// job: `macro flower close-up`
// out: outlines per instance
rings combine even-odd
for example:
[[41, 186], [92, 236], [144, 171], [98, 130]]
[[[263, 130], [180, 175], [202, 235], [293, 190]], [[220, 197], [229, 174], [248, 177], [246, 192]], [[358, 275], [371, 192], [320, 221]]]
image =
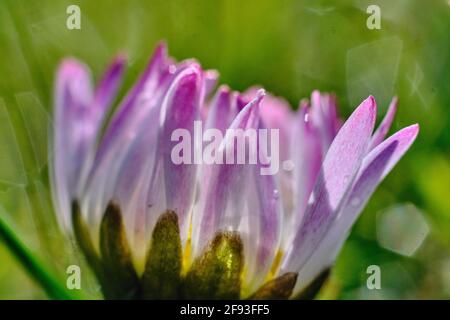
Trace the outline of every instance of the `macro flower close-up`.
[[[398, 106], [394, 98], [381, 124], [374, 132], [377, 110], [375, 99], [371, 96], [363, 101], [346, 121], [340, 120], [334, 96], [314, 91], [310, 100], [302, 100], [298, 111], [294, 113], [283, 99], [268, 95], [261, 89], [251, 89], [244, 95], [221, 85], [214, 93], [217, 71], [205, 70], [193, 59], [178, 63], [168, 56], [165, 44], [160, 43], [144, 72], [122, 101], [101, 135], [102, 124], [120, 85], [125, 59], [119, 56], [112, 62], [96, 87], [92, 86], [88, 67], [72, 59], [64, 60], [58, 70], [56, 82], [51, 177], [55, 209], [64, 228], [73, 235], [95, 273], [106, 298], [174, 298], [233, 299], [243, 298], [270, 299], [312, 297], [308, 287], [324, 280], [351, 227], [376, 187], [408, 149], [418, 134], [418, 125], [411, 125], [385, 138]], [[221, 141], [215, 136], [208, 137], [213, 155], [209, 163], [186, 136], [194, 136], [196, 122], [206, 130], [213, 128], [223, 135]], [[253, 130], [275, 130], [282, 141], [271, 140], [270, 148], [264, 147], [264, 136], [247, 134]], [[281, 159], [287, 168], [264, 174], [276, 151], [287, 159]], [[185, 161], [177, 163], [174, 158], [178, 151]], [[174, 135], [174, 131], [180, 128], [189, 135]], [[249, 163], [237, 161], [241, 152]], [[189, 153], [203, 160], [200, 164]], [[183, 142], [185, 148], [176, 149]]]
[[[348, 306], [339, 302], [322, 309], [325, 300], [393, 300], [450, 300], [450, 125], [449, 108], [450, 6], [447, 0], [424, 1], [350, 0], [323, 1], [299, 0], [199, 0], [186, 2], [182, 0], [0, 0], [0, 300], [74, 300], [67, 305], [74, 315], [86, 312], [85, 305], [118, 314], [131, 310], [174, 318], [217, 318], [247, 316], [275, 318], [312, 307], [318, 315]], [[67, 302], [45, 302], [56, 315]], [[414, 310], [416, 304], [396, 309]], [[378, 303], [371, 309], [384, 313]], [[15, 306], [18, 313], [31, 308]]]

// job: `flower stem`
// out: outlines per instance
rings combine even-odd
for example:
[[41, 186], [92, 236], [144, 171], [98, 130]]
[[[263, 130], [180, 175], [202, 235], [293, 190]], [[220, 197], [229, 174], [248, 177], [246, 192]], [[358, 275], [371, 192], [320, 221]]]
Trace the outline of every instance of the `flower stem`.
[[68, 292], [68, 290], [54, 277], [51, 274], [46, 268], [29, 250], [17, 236], [10, 226], [7, 225], [5, 221], [0, 218], [0, 237], [6, 246], [16, 258], [28, 273], [46, 292], [49, 298], [61, 300], [76, 299], [77, 297], [73, 294]]

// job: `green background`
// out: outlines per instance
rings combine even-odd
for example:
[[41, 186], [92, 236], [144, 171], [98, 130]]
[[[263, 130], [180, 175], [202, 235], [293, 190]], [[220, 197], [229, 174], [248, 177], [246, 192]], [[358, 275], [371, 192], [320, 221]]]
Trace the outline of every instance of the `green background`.
[[[412, 148], [379, 188], [364, 211], [339, 257], [330, 281], [321, 294], [322, 298], [362, 299], [367, 298], [450, 298], [450, 123], [450, 3], [446, 0], [437, 1], [404, 0], [367, 1], [221, 0], [158, 1], [108, 0], [64, 1], [0, 0], [0, 217], [8, 222], [26, 244], [64, 285], [66, 266], [83, 263], [56, 226], [50, 200], [47, 172], [47, 129], [51, 122], [53, 81], [56, 68], [63, 57], [74, 56], [91, 67], [94, 79], [98, 79], [108, 63], [119, 52], [125, 52], [130, 57], [123, 94], [143, 69], [158, 40], [166, 39], [170, 54], [179, 60], [191, 57], [197, 58], [205, 68], [216, 68], [221, 74], [220, 81], [238, 90], [244, 90], [251, 85], [260, 84], [277, 95], [285, 96], [295, 109], [298, 101], [315, 89], [337, 93], [341, 114], [346, 117], [368, 94], [373, 94], [378, 102], [380, 119], [394, 93], [399, 96], [399, 110], [391, 132], [418, 121], [421, 127], [420, 135]], [[424, 218], [429, 229], [426, 239], [412, 256], [403, 256], [380, 246], [377, 235], [381, 215], [392, 207], [398, 207], [400, 212], [411, 208]], [[0, 242], [0, 298], [46, 298], [45, 293], [35, 285], [5, 247]], [[366, 267], [373, 264], [380, 265], [382, 270], [382, 290], [366, 290]], [[66, 7], [75, 3], [81, 7], [81, 30], [67, 30], [66, 25]], [[366, 26], [367, 8], [371, 3], [381, 7], [381, 30], [369, 30]], [[83, 286], [91, 297], [98, 297], [98, 289], [90, 277], [84, 277]], [[414, 229], [406, 224], [396, 235], [399, 244], [408, 236], [414, 237]]]

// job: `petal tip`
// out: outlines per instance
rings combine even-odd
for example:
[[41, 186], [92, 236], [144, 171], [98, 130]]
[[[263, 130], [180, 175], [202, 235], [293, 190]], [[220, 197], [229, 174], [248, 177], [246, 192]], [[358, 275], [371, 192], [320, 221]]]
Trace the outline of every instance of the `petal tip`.
[[85, 65], [81, 62], [74, 58], [66, 58], [62, 60], [58, 69], [59, 73], [70, 75], [71, 74], [76, 74], [82, 70], [85, 69]]
[[205, 77], [208, 79], [215, 80], [219, 77], [219, 73], [218, 71], [214, 69], [209, 69], [211, 70], [206, 70], [205, 73]]
[[223, 84], [219, 86], [218, 91], [219, 94], [229, 94], [231, 91], [230, 87], [228, 85], [224, 84]]
[[157, 44], [155, 49], [155, 53], [162, 54], [160, 55], [166, 56], [167, 54], [168, 48], [167, 44], [165, 40], [160, 40]]
[[415, 137], [414, 138], [417, 136], [420, 130], [420, 125], [417, 123], [414, 124], [409, 127], [412, 133]]
[[420, 127], [418, 123], [417, 123], [406, 127], [399, 131], [399, 132], [403, 132], [402, 136], [407, 136], [411, 137], [412, 140], [416, 140], [415, 139], [419, 132], [420, 128]]
[[183, 70], [180, 73], [177, 77], [178, 80], [173, 81], [176, 83], [182, 84], [195, 83], [199, 83], [202, 77], [202, 71], [200, 65], [193, 63], [188, 66]]
[[114, 58], [113, 60], [113, 64], [118, 65], [123, 65], [127, 62], [128, 58], [128, 57], [127, 53], [123, 52], [119, 52]]
[[377, 105], [374, 96], [370, 95], [369, 96], [369, 97], [363, 101], [362, 106], [364, 110], [366, 110], [369, 117], [374, 126], [376, 121], [377, 109]]
[[258, 103], [263, 99], [266, 94], [266, 93], [265, 89], [262, 89], [262, 88], [258, 90], [256, 94], [256, 100]]
[[372, 108], [376, 107], [376, 101], [374, 96], [373, 95], [369, 95], [367, 99], [364, 101], [370, 104], [368, 105], [372, 106], [370, 107]]
[[394, 95], [392, 99], [392, 103], [393, 103], [397, 104], [398, 102], [398, 96], [396, 95]]

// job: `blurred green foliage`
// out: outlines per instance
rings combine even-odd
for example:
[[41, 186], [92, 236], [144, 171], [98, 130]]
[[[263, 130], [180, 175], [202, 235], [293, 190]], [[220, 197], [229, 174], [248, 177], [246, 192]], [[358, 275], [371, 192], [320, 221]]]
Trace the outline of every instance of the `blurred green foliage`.
[[[399, 109], [392, 131], [417, 122], [422, 126], [419, 137], [410, 151], [380, 187], [361, 216], [338, 260], [330, 281], [321, 295], [325, 298], [450, 298], [450, 129], [450, 3], [446, 0], [425, 1], [417, 0], [349, 0], [345, 1], [255, 0], [191, 0], [161, 1], [113, 0], [58, 1], [48, 0], [0, 0], [0, 215], [14, 226], [30, 248], [53, 268], [56, 276], [65, 281], [65, 267], [70, 264], [82, 264], [56, 225], [51, 206], [47, 173], [47, 129], [51, 121], [53, 79], [58, 64], [64, 56], [74, 56], [91, 67], [94, 78], [98, 79], [108, 62], [119, 52], [125, 52], [130, 59], [123, 94], [130, 86], [144, 67], [157, 41], [166, 39], [171, 54], [178, 59], [196, 57], [204, 67], [219, 70], [221, 83], [228, 83], [233, 89], [243, 90], [254, 84], [260, 84], [273, 93], [287, 98], [295, 109], [300, 98], [308, 97], [313, 89], [336, 92], [342, 115], [347, 116], [368, 94], [373, 94], [378, 102], [380, 118], [394, 93], [399, 96]], [[423, 213], [432, 231], [413, 257], [403, 257], [380, 247], [376, 238], [377, 213], [398, 203], [412, 203]], [[0, 298], [45, 298], [44, 292], [34, 285], [4, 247], [0, 243]], [[370, 293], [366, 288], [366, 267], [372, 263], [382, 267], [382, 290]], [[81, 30], [66, 29], [67, 6], [75, 3], [81, 7]], [[369, 30], [366, 26], [367, 8], [372, 3], [381, 7], [381, 30]], [[90, 279], [91, 297], [98, 297], [98, 289]]]

